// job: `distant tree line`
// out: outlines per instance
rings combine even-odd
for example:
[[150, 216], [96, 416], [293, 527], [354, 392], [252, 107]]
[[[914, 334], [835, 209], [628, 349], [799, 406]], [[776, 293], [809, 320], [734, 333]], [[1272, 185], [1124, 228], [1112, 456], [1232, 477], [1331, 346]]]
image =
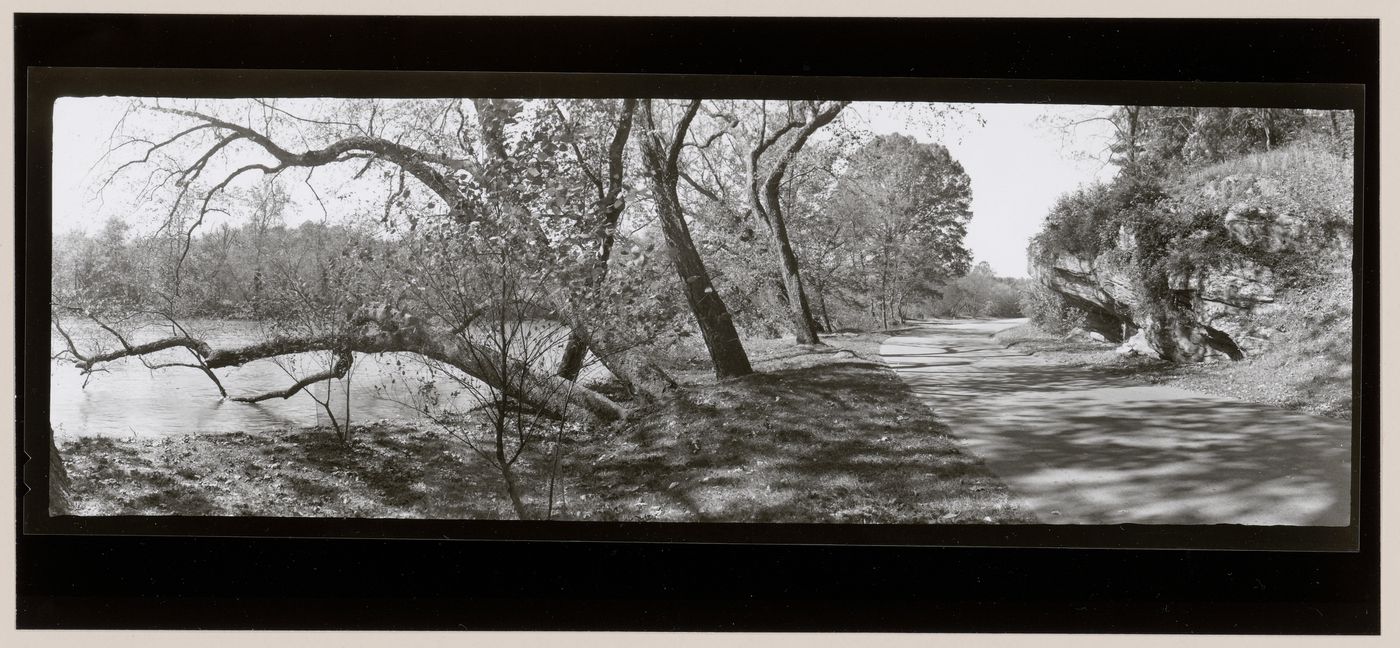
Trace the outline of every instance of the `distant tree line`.
[[1002, 277], [995, 274], [990, 264], [983, 262], [978, 264], [966, 275], [950, 282], [943, 287], [938, 297], [923, 307], [922, 313], [936, 318], [1015, 318], [1023, 316], [1024, 293], [1031, 288], [1030, 281], [1024, 278]]
[[[345, 266], [344, 259], [350, 251], [382, 245], [360, 227], [311, 221], [292, 227], [281, 224], [221, 224], [191, 239], [184, 265], [182, 314], [194, 317], [255, 319], [276, 317], [277, 310], [289, 306], [288, 292], [299, 289], [330, 298], [340, 296], [344, 288], [331, 286]], [[171, 279], [167, 270], [184, 246], [170, 237], [144, 237], [133, 234], [130, 224], [112, 218], [96, 233], [70, 232], [55, 236], [52, 280], [57, 291], [88, 303], [102, 303], [108, 308], [135, 307], [156, 302]]]

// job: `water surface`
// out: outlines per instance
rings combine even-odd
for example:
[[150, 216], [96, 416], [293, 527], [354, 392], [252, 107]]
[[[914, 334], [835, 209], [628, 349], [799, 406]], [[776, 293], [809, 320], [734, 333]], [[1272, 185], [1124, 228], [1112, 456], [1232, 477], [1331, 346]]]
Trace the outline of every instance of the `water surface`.
[[[51, 421], [59, 439], [83, 436], [141, 436], [242, 431], [252, 432], [329, 423], [325, 410], [305, 390], [285, 400], [276, 398], [253, 404], [221, 399], [217, 388], [200, 370], [188, 368], [147, 369], [138, 359], [128, 358], [104, 364], [105, 371], [85, 376], [71, 364], [51, 360]], [[469, 392], [429, 371], [418, 357], [410, 354], [357, 355], [348, 380], [334, 380], [310, 386], [318, 399], [330, 402], [336, 419], [344, 420], [348, 389], [349, 416], [353, 424], [378, 420], [422, 421], [422, 385], [432, 383], [439, 393], [439, 407], [465, 410], [478, 402]], [[329, 367], [329, 353], [291, 355], [278, 361], [263, 360], [215, 371], [231, 396], [244, 396], [287, 388], [296, 381], [288, 372], [301, 377]], [[268, 334], [265, 324], [250, 321], [200, 320], [187, 323], [192, 335], [208, 341], [214, 347], [245, 344], [265, 339]], [[96, 344], [116, 349], [117, 343], [90, 324], [75, 322], [64, 325], [83, 350]], [[191, 354], [181, 348], [146, 356], [149, 363], [193, 361]], [[151, 326], [135, 332], [131, 339], [135, 343], [168, 336], [170, 329]], [[67, 347], [56, 331], [51, 331], [51, 345], [55, 353]], [[557, 352], [543, 359], [542, 364], [553, 362]]]

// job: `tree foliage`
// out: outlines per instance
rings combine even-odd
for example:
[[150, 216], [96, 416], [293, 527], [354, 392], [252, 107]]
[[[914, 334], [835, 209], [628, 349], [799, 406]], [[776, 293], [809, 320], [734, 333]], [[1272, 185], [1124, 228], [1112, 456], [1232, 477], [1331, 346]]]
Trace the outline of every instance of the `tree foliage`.
[[941, 285], [967, 272], [971, 257], [963, 241], [971, 214], [970, 178], [942, 144], [922, 144], [907, 135], [878, 136], [845, 160], [827, 208], [827, 222], [842, 222], [848, 242], [844, 256], [842, 284], [855, 287], [858, 292], [841, 296], [868, 308], [871, 318], [885, 326], [901, 320], [905, 307], [920, 299], [937, 298]]
[[[338, 380], [352, 354], [397, 349], [438, 357], [515, 398], [558, 392], [556, 378], [572, 383], [585, 357], [602, 363], [633, 398], [651, 398], [676, 386], [651, 354], [677, 341], [703, 339], [717, 377], [735, 377], [751, 371], [739, 333], [792, 331], [808, 342], [815, 327], [893, 323], [914, 300], [935, 298], [943, 284], [967, 271], [967, 252], [962, 243], [970, 205], [969, 179], [945, 148], [900, 136], [861, 137], [837, 127], [845, 102], [440, 99], [196, 100], [136, 99], [112, 144], [99, 190], [128, 200], [139, 233], [120, 220], [94, 236], [75, 235], [57, 242], [55, 258], [55, 327], [67, 316], [97, 320], [113, 336], [101, 350], [71, 345], [64, 357], [89, 370], [106, 361], [141, 355], [126, 343], [138, 312], [168, 328], [167, 349], [186, 349], [191, 361], [217, 384], [217, 368], [314, 350], [325, 354], [325, 365], [292, 377], [291, 394], [317, 380]], [[476, 355], [487, 340], [461, 337], [502, 313], [482, 285], [508, 263], [513, 280], [537, 286], [528, 316], [562, 324], [570, 340], [557, 368], [531, 368], [541, 389], [509, 388]], [[194, 317], [253, 317], [269, 322], [267, 340], [245, 348], [213, 350], [184, 325]], [[572, 409], [608, 418], [625, 409], [581, 384], [562, 391], [584, 403]], [[321, 211], [322, 219], [304, 222], [307, 209]], [[292, 211], [301, 213], [295, 226], [284, 224]]]
[[[753, 371], [742, 341], [745, 334], [791, 332], [798, 343], [819, 344], [818, 329], [893, 324], [969, 270], [964, 234], [970, 216], [970, 178], [945, 147], [898, 135], [869, 137], [840, 122], [849, 102], [631, 99], [132, 99], [103, 161], [97, 193], [122, 203], [128, 214], [93, 233], [68, 235], [55, 243], [52, 323], [64, 346], [55, 356], [91, 376], [113, 362], [137, 360], [153, 370], [198, 369], [226, 399], [251, 403], [294, 396], [318, 384], [345, 380], [364, 355], [411, 357], [434, 372], [412, 401], [496, 468], [519, 517], [534, 516], [513, 471], [525, 448], [549, 444], [538, 433], [550, 419], [606, 424], [679, 387], [659, 360], [666, 349], [699, 340], [717, 379], [739, 378]], [[275, 362], [287, 372], [286, 387], [253, 394], [222, 384], [221, 372], [252, 362]], [[218, 345], [194, 324], [209, 318], [252, 318], [264, 323], [262, 338]], [[471, 393], [483, 406], [468, 412], [435, 411], [431, 394], [445, 390]], [[614, 384], [579, 383], [584, 363], [603, 364]], [[84, 320], [96, 338], [70, 335], [73, 319]], [[980, 275], [964, 282], [969, 295], [983, 290]], [[488, 416], [484, 429], [471, 421], [472, 413]]]
[[942, 290], [941, 296], [929, 305], [928, 314], [937, 317], [972, 318], [1013, 318], [1022, 316], [1022, 297], [1026, 282], [1025, 280], [997, 276], [987, 261], [978, 264], [964, 276], [949, 282]]

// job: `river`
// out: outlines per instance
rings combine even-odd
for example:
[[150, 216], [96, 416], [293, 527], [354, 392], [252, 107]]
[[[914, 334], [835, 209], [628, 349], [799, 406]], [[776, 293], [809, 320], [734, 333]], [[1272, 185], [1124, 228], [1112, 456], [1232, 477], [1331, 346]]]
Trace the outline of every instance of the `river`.
[[[188, 368], [147, 369], [138, 359], [129, 358], [109, 363], [89, 377], [67, 362], [51, 361], [50, 420], [59, 439], [87, 436], [122, 437], [242, 431], [250, 432], [328, 424], [326, 412], [305, 390], [285, 400], [276, 398], [253, 404], [222, 399], [215, 385], [200, 370]], [[417, 356], [403, 354], [357, 355], [348, 381], [336, 380], [310, 386], [320, 400], [329, 399], [337, 420], [344, 420], [348, 382], [350, 420], [355, 424], [378, 420], [420, 421], [423, 415], [405, 403], [422, 402], [414, 395], [433, 375]], [[232, 397], [288, 388], [294, 381], [288, 370], [300, 377], [328, 367], [328, 354], [302, 354], [277, 361], [265, 360], [215, 371]], [[251, 343], [266, 338], [264, 325], [255, 321], [197, 320], [186, 323], [192, 334], [216, 347]], [[445, 395], [438, 406], [464, 410], [475, 403], [473, 396], [439, 376], [436, 384], [440, 392], [464, 391], [454, 398]], [[64, 325], [83, 350], [103, 338], [91, 323], [75, 322]], [[187, 350], [175, 349], [148, 356], [150, 363], [192, 360]], [[151, 327], [132, 334], [133, 344], [169, 335], [169, 331]], [[51, 330], [51, 345], [55, 353], [67, 347], [57, 332]], [[109, 335], [103, 343], [113, 349], [118, 345]]]

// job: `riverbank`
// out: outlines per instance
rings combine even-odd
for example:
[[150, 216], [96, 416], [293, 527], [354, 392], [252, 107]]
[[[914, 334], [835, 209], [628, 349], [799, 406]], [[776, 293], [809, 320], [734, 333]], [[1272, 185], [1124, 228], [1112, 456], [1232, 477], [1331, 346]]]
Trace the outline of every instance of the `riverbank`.
[[[1348, 321], [1345, 331], [1332, 330], [1341, 320], [1328, 320], [1328, 324], [1320, 327], [1299, 324], [1283, 334], [1269, 352], [1243, 360], [1181, 365], [1141, 356], [1122, 356], [1115, 352], [1117, 345], [1081, 337], [1071, 338], [1050, 334], [1029, 323], [999, 332], [992, 338], [1002, 345], [1068, 366], [1090, 367], [1108, 374], [1134, 378], [1148, 384], [1172, 386], [1200, 393], [1345, 420], [1351, 420], [1351, 370]], [[1311, 351], [1300, 351], [1305, 343]]]
[[[746, 340], [757, 375], [719, 383], [699, 367], [677, 372], [685, 388], [677, 398], [634, 414], [623, 424], [567, 434], [556, 473], [541, 444], [523, 456], [517, 471], [529, 509], [558, 519], [609, 520], [937, 523], [991, 523], [1028, 521], [1003, 483], [989, 473], [980, 460], [959, 450], [944, 426], [879, 359], [878, 348], [886, 333], [827, 335], [828, 347], [796, 347], [782, 340]], [[73, 484], [73, 513], [80, 515], [223, 515], [507, 519], [515, 517], [493, 468], [447, 434], [432, 429], [378, 423], [354, 428], [355, 443], [343, 445], [329, 429], [301, 428], [259, 433], [196, 434], [159, 438], [81, 438], [63, 447]], [[555, 474], [554, 506], [548, 506], [550, 474]]]

